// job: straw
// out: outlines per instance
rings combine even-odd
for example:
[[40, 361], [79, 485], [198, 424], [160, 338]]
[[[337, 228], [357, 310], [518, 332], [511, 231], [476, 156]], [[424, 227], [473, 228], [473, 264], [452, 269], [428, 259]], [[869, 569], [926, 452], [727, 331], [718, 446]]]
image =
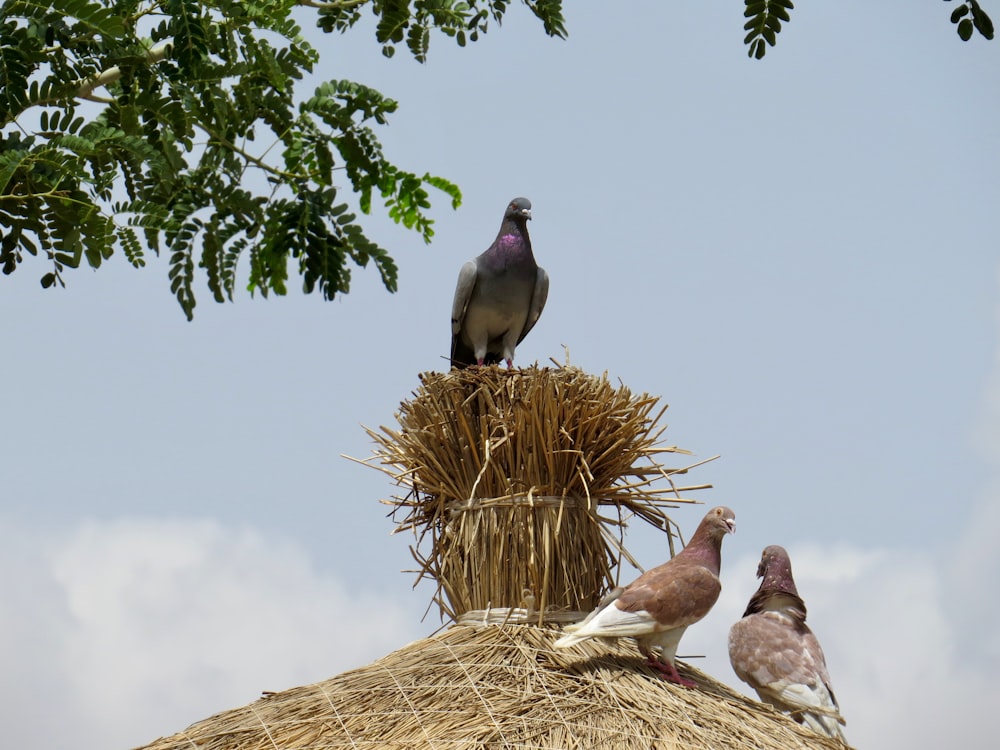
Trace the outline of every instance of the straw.
[[383, 501], [391, 506], [397, 532], [411, 531], [417, 540], [411, 549], [418, 566], [418, 581], [427, 578], [437, 583], [433, 598], [445, 619], [456, 620], [465, 612], [518, 606], [525, 590], [534, 598], [539, 623], [552, 611], [590, 611], [606, 590], [618, 584], [622, 562], [639, 566], [622, 544], [625, 527], [636, 519], [662, 530], [667, 538], [663, 557], [674, 552], [674, 525], [665, 510], [695, 501], [688, 494], [711, 486], [707, 484], [680, 484], [675, 480], [695, 465], [667, 468], [659, 462], [662, 456], [691, 455], [676, 446], [659, 445], [665, 428], [659, 423], [666, 409], [653, 395], [639, 394], [573, 367], [535, 368], [510, 371], [494, 366], [420, 375], [421, 387], [399, 407], [397, 428], [366, 429], [376, 446], [372, 457], [362, 462], [386, 472], [404, 492]]
[[243, 708], [221, 713], [147, 746], [144, 750], [397, 750], [428, 747], [445, 750], [548, 748], [592, 750], [746, 750], [844, 750], [838, 742], [818, 735], [771, 708], [739, 694], [680, 661], [680, 672], [699, 686], [691, 689], [667, 683], [642, 663], [631, 644], [582, 643], [566, 651], [551, 648], [559, 631], [527, 625], [468, 627], [459, 625], [400, 649], [371, 664], [315, 684], [270, 694]]

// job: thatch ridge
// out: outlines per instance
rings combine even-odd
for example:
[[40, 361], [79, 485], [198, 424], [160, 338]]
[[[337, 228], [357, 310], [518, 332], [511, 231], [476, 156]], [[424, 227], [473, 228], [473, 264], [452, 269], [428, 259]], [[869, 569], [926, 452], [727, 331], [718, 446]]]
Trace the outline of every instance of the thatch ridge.
[[268, 694], [250, 705], [215, 715], [174, 735], [148, 744], [143, 750], [258, 750], [269, 747], [284, 750], [363, 750], [424, 747], [451, 750], [534, 748], [584, 748], [588, 750], [677, 750], [694, 748], [780, 750], [844, 750], [838, 742], [815, 734], [769, 707], [745, 697], [680, 661], [680, 673], [699, 684], [693, 690], [667, 683], [645, 666], [629, 640], [612, 645], [587, 641], [565, 651], [551, 648], [559, 630], [525, 625], [473, 627], [457, 625], [391, 653], [369, 665], [311, 685]]

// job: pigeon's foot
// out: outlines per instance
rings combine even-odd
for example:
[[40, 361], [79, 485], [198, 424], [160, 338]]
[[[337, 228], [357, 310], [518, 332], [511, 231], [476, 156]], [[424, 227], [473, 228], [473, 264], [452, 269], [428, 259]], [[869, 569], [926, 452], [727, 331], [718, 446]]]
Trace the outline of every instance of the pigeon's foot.
[[696, 683], [681, 677], [676, 669], [673, 665], [661, 661], [652, 657], [647, 657], [645, 664], [657, 670], [662, 678], [668, 681], [685, 687], [692, 688], [698, 687]]
[[505, 360], [507, 365], [508, 370], [513, 368], [513, 360], [509, 358]]
[[668, 681], [682, 686], [688, 688], [696, 688], [698, 684], [693, 681], [688, 680], [682, 677], [674, 670], [673, 674], [671, 675], [665, 672], [661, 672], [662, 677]]

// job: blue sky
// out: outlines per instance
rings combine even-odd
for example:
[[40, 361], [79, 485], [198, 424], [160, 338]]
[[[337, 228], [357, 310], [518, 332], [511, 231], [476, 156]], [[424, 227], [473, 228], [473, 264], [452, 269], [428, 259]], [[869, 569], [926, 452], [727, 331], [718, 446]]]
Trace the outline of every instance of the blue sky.
[[[191, 324], [170, 296], [165, 261], [137, 271], [117, 256], [102, 270], [69, 272], [67, 290], [42, 291], [40, 260], [0, 280], [0, 332], [7, 375], [0, 444], [5, 490], [0, 501], [0, 659], [16, 677], [1, 685], [9, 735], [22, 746], [101, 748], [139, 745], [260, 694], [332, 676], [434, 631], [436, 616], [420, 621], [432, 589], [412, 586], [407, 538], [393, 537], [380, 500], [394, 491], [383, 475], [340, 458], [372, 453], [361, 425], [388, 425], [422, 372], [446, 366], [451, 298], [460, 265], [490, 244], [509, 198], [530, 197], [535, 255], [551, 276], [550, 300], [539, 323], [518, 349], [517, 363], [565, 359], [668, 402], [666, 439], [704, 456], [722, 455], [691, 476], [716, 486], [701, 499], [735, 508], [739, 531], [724, 544], [723, 597], [707, 620], [689, 630], [679, 652], [706, 655], [697, 665], [738, 688], [725, 654], [725, 633], [755, 587], [755, 561], [768, 543], [787, 546], [856, 746], [983, 745], [1000, 695], [991, 678], [1000, 661], [996, 600], [983, 595], [1000, 566], [996, 548], [1000, 454], [1000, 264], [995, 225], [1000, 193], [997, 43], [957, 40], [944, 2], [802, 3], [763, 62], [745, 58], [740, 8], [637, 1], [609, 15], [607, 3], [573, 3], [567, 8], [568, 41], [549, 40], [526, 10], [514, 6], [503, 26], [464, 51], [436, 37], [428, 64], [382, 58], [367, 29], [321, 40], [324, 58], [316, 77], [361, 80], [400, 101], [400, 110], [380, 133], [389, 158], [411, 171], [438, 173], [461, 185], [466, 203], [454, 213], [440, 197], [433, 245], [375, 216], [370, 230], [400, 264], [400, 292], [388, 295], [373, 272], [355, 271], [353, 292], [332, 304], [300, 295], [216, 306], [204, 292]], [[647, 568], [664, 560], [663, 540], [636, 533], [628, 547]], [[683, 507], [674, 516], [689, 534], [703, 510]], [[64, 708], [59, 726], [45, 720], [53, 704]]]

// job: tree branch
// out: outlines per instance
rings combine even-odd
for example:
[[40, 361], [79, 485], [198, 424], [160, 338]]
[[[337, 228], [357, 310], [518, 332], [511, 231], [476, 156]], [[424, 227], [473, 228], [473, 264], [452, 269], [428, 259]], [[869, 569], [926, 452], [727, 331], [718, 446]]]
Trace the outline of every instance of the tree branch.
[[298, 4], [303, 6], [320, 9], [347, 9], [365, 4], [370, 0], [298, 0]]
[[237, 154], [249, 163], [276, 177], [286, 180], [298, 180], [309, 179], [309, 174], [298, 174], [282, 170], [269, 164], [262, 159], [251, 154], [208, 127], [203, 123], [195, 121], [194, 124], [208, 135], [210, 139]]
[[[90, 99], [95, 89], [112, 83], [120, 79], [122, 72], [119, 66], [114, 66], [102, 72], [80, 81], [76, 94], [78, 98]], [[152, 64], [158, 63], [169, 55], [173, 47], [173, 41], [164, 41], [154, 46], [147, 51], [146, 62]]]

